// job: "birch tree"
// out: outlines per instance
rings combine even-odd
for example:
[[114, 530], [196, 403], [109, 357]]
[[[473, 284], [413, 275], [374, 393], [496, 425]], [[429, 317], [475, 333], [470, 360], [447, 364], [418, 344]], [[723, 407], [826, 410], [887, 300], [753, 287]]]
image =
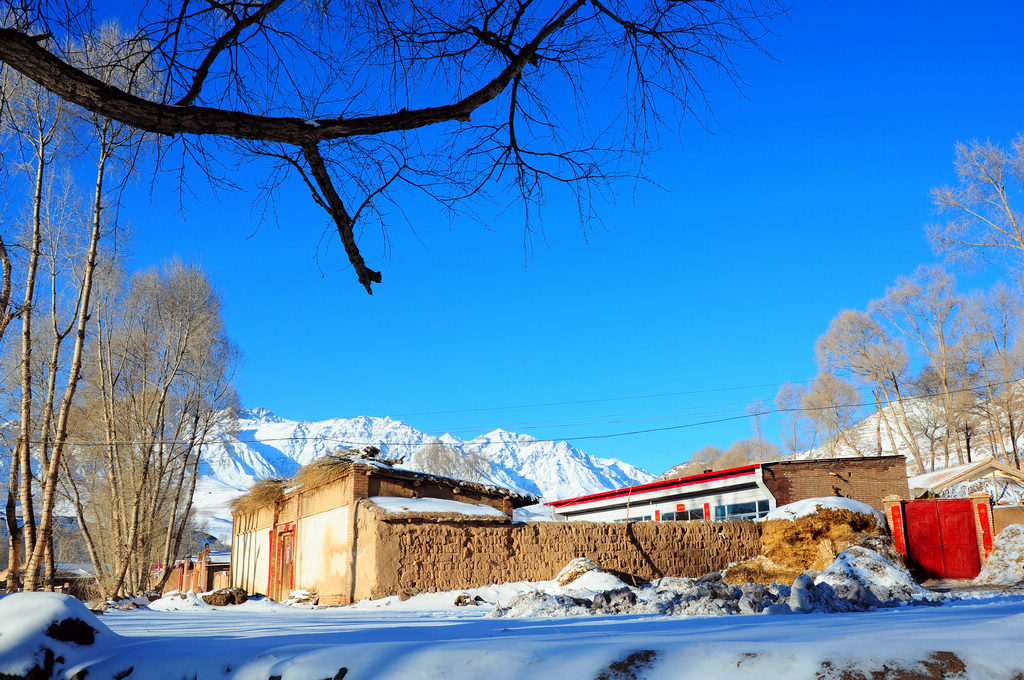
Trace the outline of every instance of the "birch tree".
[[1024, 188], [1024, 135], [1019, 135], [1006, 147], [990, 142], [973, 142], [956, 144], [954, 166], [958, 181], [955, 186], [941, 186], [932, 190], [933, 201], [939, 212], [950, 217], [945, 223], [929, 226], [926, 231], [935, 248], [957, 262], [996, 260], [1008, 263], [1019, 277], [1024, 271], [1024, 222], [1021, 215], [1021, 193]]

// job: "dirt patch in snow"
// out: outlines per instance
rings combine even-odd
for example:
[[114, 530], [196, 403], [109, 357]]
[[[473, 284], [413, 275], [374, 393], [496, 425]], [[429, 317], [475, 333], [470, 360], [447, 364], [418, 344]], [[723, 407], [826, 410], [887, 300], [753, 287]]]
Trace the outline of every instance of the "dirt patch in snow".
[[645, 676], [637, 674], [646, 670], [653, 664], [657, 657], [656, 651], [650, 650], [644, 650], [633, 653], [622, 659], [612, 662], [607, 669], [602, 671], [595, 676], [595, 680], [637, 680]]
[[949, 680], [966, 677], [967, 667], [964, 661], [952, 651], [935, 651], [928, 658], [917, 662], [887, 662], [876, 668], [865, 668], [865, 663], [852, 663], [837, 665], [829, 661], [822, 662], [820, 670], [816, 674], [816, 680]]
[[52, 639], [64, 642], [71, 642], [78, 645], [91, 645], [95, 642], [96, 630], [87, 623], [79, 618], [68, 618], [60, 621], [51, 623], [47, 629], [45, 634]]
[[209, 593], [201, 595], [203, 601], [210, 605], [215, 606], [240, 605], [246, 602], [248, 598], [248, 594], [244, 589], [233, 587], [217, 590]]

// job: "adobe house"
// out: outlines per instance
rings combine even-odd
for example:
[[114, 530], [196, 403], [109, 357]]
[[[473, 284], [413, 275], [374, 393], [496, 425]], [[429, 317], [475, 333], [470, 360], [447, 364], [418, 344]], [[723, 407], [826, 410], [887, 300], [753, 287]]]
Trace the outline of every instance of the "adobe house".
[[455, 519], [468, 524], [511, 524], [513, 509], [538, 502], [536, 497], [517, 494], [507, 489], [398, 469], [378, 460], [335, 454], [306, 465], [291, 480], [264, 480], [234, 503], [231, 569], [231, 585], [278, 600], [287, 599], [293, 590], [316, 591], [321, 603], [349, 603], [375, 593], [380, 561], [376, 555], [376, 521], [387, 516], [389, 521], [441, 521]]
[[[228, 587], [229, 583], [231, 555], [230, 551], [210, 551], [208, 545], [197, 554], [175, 561], [171, 569], [171, 574], [163, 588], [162, 593], [173, 591], [190, 592], [206, 592]], [[159, 580], [161, 573], [160, 568], [155, 568], [152, 575], [154, 583]]]
[[765, 462], [632, 486], [548, 503], [557, 519], [604, 522], [706, 520], [721, 521], [754, 519], [762, 517], [778, 506], [809, 498], [827, 496], [844, 496], [882, 509], [887, 495], [909, 498], [905, 456], [896, 455], [856, 458], [840, 458]]

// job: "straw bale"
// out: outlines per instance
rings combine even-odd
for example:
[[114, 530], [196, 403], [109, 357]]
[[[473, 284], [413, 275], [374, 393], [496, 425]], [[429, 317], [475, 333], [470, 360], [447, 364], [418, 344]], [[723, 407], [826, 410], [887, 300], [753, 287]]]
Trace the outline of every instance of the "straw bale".
[[235, 499], [230, 506], [234, 514], [246, 514], [251, 513], [280, 501], [284, 497], [285, 480], [278, 478], [269, 478], [256, 482], [247, 493]]

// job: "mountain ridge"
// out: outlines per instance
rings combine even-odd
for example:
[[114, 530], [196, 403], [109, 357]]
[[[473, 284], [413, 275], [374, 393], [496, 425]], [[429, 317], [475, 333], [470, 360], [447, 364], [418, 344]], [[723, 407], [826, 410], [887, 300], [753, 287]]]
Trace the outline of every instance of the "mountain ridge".
[[[617, 459], [592, 456], [563, 441], [543, 440], [499, 428], [467, 440], [448, 434], [432, 436], [391, 417], [360, 416], [317, 421], [284, 419], [266, 408], [241, 409], [232, 431], [220, 431], [202, 450], [194, 504], [197, 521], [206, 523], [206, 530], [224, 540], [231, 534], [230, 503], [258, 480], [270, 477], [291, 477], [300, 467], [340, 448], [379, 447], [381, 458], [391, 461], [399, 468], [467, 479], [538, 496], [545, 502], [651, 481], [655, 477], [647, 471]], [[543, 516], [543, 507], [533, 506], [522, 513], [526, 518]]]

